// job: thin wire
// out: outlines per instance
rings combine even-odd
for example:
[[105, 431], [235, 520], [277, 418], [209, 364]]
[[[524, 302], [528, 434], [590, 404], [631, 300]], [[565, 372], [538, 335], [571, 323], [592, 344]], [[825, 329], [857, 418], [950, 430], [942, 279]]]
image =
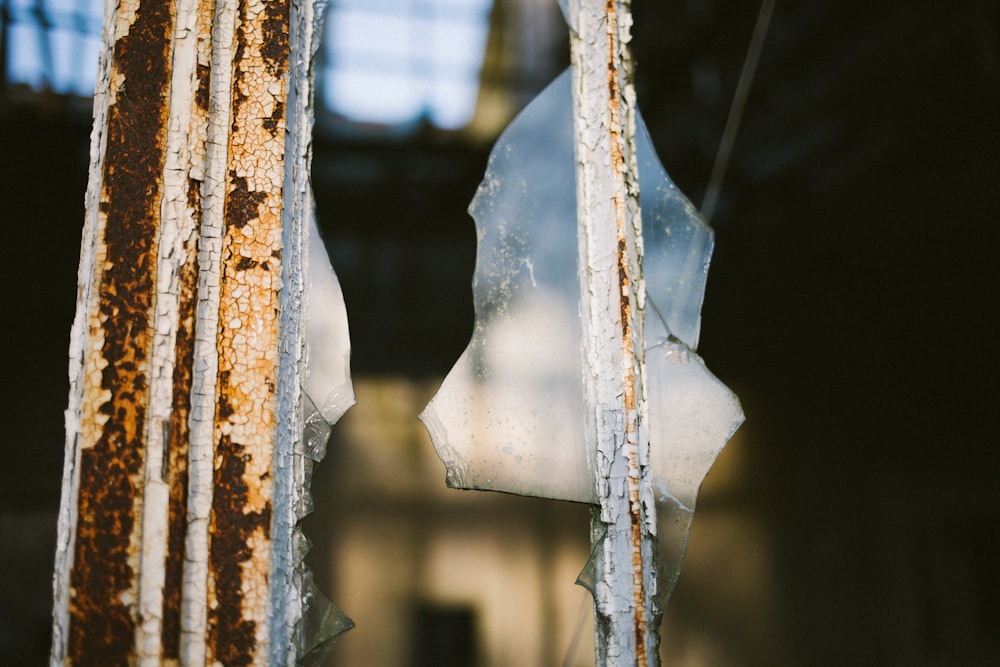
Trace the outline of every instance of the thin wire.
[[723, 180], [728, 167], [734, 143], [740, 127], [746, 103], [777, 0], [763, 0], [739, 80], [702, 203], [701, 212], [706, 222], [710, 222], [716, 208]]

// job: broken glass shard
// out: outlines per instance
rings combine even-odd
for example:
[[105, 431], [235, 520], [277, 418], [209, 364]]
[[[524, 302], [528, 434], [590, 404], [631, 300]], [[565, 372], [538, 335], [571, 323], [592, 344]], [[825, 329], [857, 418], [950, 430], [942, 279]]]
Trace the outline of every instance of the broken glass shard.
[[[302, 436], [294, 451], [295, 486], [291, 500], [296, 522], [300, 521], [314, 510], [311, 487], [314, 464], [324, 458], [333, 425], [355, 401], [350, 376], [350, 345], [346, 311], [340, 286], [326, 253], [315, 218], [310, 223], [306, 272], [307, 280], [304, 298], [305, 322], [304, 379], [300, 400]], [[354, 626], [353, 622], [324, 596], [317, 587], [312, 573], [304, 561], [310, 543], [297, 522], [292, 531], [294, 550], [294, 575], [300, 596], [297, 602], [300, 612], [295, 622], [293, 639], [298, 665], [320, 665], [337, 636]]]
[[716, 458], [743, 420], [742, 408], [733, 393], [707, 369], [702, 359], [685, 344], [676, 339], [662, 341], [646, 351], [646, 365], [650, 435], [650, 460], [654, 475], [653, 483], [656, 500], [660, 609], [664, 606], [680, 575], [699, 488]]
[[302, 667], [312, 667], [321, 665], [336, 639], [342, 634], [354, 626], [354, 622], [322, 593], [316, 584], [313, 571], [303, 562], [312, 544], [300, 529], [294, 533], [296, 572], [301, 593], [299, 601], [301, 612], [294, 630], [294, 644], [297, 648], [297, 656], [296, 664]]
[[294, 505], [295, 517], [300, 520], [313, 511], [314, 506], [310, 488], [314, 463], [323, 460], [333, 425], [355, 401], [350, 376], [350, 344], [346, 310], [339, 282], [330, 263], [314, 217], [311, 221], [308, 240], [306, 306], [305, 382], [302, 388], [301, 415], [303, 429], [301, 447], [301, 491]]
[[301, 649], [298, 664], [303, 667], [311, 667], [321, 665], [338, 637], [355, 625], [353, 621], [329, 600], [316, 586], [312, 572], [307, 567], [304, 574], [302, 599], [303, 609], [300, 630], [301, 634], [298, 645]]
[[448, 485], [459, 488], [488, 489], [588, 502], [593, 494], [587, 454], [581, 450], [583, 414], [581, 334], [575, 212], [575, 183], [568, 75], [564, 74], [529, 105], [504, 133], [491, 153], [486, 176], [469, 207], [477, 227], [478, 244], [473, 293], [476, 320], [471, 342], [422, 416], [446, 468]]
[[574, 22], [572, 18], [571, 11], [571, 7], [568, 0], [557, 0], [559, 6], [567, 25], [569, 25], [572, 30], [574, 26]]
[[307, 457], [313, 461], [321, 461], [325, 456], [327, 443], [332, 431], [332, 424], [325, 418], [320, 410], [313, 402], [307, 393], [303, 392], [303, 423], [304, 431], [303, 438], [304, 452]]
[[306, 266], [307, 283], [305, 293], [306, 329], [304, 375], [301, 398], [302, 448], [296, 452], [299, 483], [293, 503], [296, 519], [300, 520], [313, 511], [314, 505], [310, 488], [314, 463], [324, 458], [332, 426], [355, 401], [350, 376], [350, 344], [346, 310], [339, 282], [330, 263], [314, 217], [310, 220]]
[[597, 566], [598, 554], [602, 552], [607, 535], [606, 531], [598, 537], [594, 539], [590, 554], [583, 568], [576, 579], [576, 584], [584, 588], [592, 594], [596, 596], [596, 587], [598, 579], [597, 572]]
[[[582, 344], [571, 82], [568, 69], [528, 106], [503, 133], [490, 155], [487, 172], [469, 208], [477, 227], [478, 245], [473, 287], [476, 318], [471, 342], [421, 416], [446, 467], [447, 484], [456, 488], [487, 489], [596, 504], [593, 453], [586, 444]], [[644, 245], [644, 270], [649, 308], [645, 322], [651, 456], [661, 535], [670, 539], [661, 547], [666, 576], [661, 590], [669, 593], [682, 559], [698, 488], [715, 458], [744, 418], [738, 400], [707, 368], [694, 351], [698, 343], [701, 308], [713, 242], [712, 232], [668, 177], [657, 158], [646, 128], [639, 118], [636, 135]]]
[[329, 260], [314, 217], [309, 235], [307, 308], [308, 316], [306, 332], [307, 348], [305, 392], [321, 417], [329, 424], [334, 424], [355, 401], [350, 378], [350, 346], [347, 316], [341, 288]]

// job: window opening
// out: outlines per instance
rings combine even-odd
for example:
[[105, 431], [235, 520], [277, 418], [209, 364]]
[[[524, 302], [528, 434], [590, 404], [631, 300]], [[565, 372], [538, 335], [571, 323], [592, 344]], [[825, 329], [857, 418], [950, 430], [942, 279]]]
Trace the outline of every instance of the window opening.
[[93, 94], [96, 79], [97, 55], [99, 49], [104, 5], [103, 0], [0, 0], [0, 54], [4, 87], [21, 85], [37, 91], [45, 90], [67, 95], [89, 96]]
[[391, 125], [401, 125], [424, 120], [444, 129], [460, 129], [471, 120], [475, 107], [487, 38], [492, 0], [334, 0], [329, 7], [324, 42], [324, 63], [319, 75], [323, 104], [331, 111], [354, 121]]

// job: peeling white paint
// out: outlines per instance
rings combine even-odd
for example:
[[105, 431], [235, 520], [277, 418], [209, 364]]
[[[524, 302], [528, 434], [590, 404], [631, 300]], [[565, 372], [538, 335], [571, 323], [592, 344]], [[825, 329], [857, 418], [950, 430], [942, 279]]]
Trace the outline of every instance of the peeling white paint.
[[235, 0], [218, 0], [213, 15], [201, 14], [200, 34], [211, 34], [211, 85], [206, 137], [207, 149], [203, 168], [202, 203], [203, 214], [199, 246], [199, 301], [196, 316], [194, 360], [192, 383], [190, 429], [188, 515], [181, 609], [181, 660], [183, 664], [205, 665], [207, 653], [207, 602], [209, 594], [209, 526], [212, 503], [216, 390], [219, 362], [216, 342], [219, 326], [221, 268], [228, 158], [228, 139], [231, 122], [232, 63], [235, 55], [233, 46], [237, 14]]
[[[83, 426], [80, 421], [85, 387], [84, 362], [88, 346], [101, 344], [88, 338], [87, 310], [77, 307], [70, 335], [68, 374], [70, 387], [68, 405], [65, 415], [66, 437], [57, 534], [53, 584], [53, 630], [50, 660], [53, 665], [65, 663], [69, 624], [70, 575], [73, 565], [73, 539], [77, 526], [77, 509], [74, 490], [79, 488], [80, 454]], [[94, 281], [90, 278], [97, 270], [99, 239], [101, 235], [98, 211], [101, 177], [104, 167], [111, 72], [110, 54], [107, 49], [99, 49], [94, 101], [94, 117], [90, 140], [90, 162], [78, 277], [77, 304], [90, 304], [93, 298]], [[112, 34], [115, 18], [112, 12], [106, 11], [103, 23], [103, 34]]]
[[195, 65], [197, 60], [197, 0], [181, 0], [177, 2], [170, 91], [171, 101], [166, 133], [160, 232], [147, 415], [147, 449], [142, 521], [142, 531], [136, 651], [139, 664], [150, 667], [161, 664], [162, 615], [168, 528], [169, 487], [164, 469], [173, 401], [173, 374], [176, 352], [175, 343], [180, 314], [180, 272], [187, 258], [186, 246], [194, 248], [198, 231], [187, 205], [187, 183], [194, 96]]
[[323, 457], [332, 425], [355, 402], [350, 377], [350, 346], [346, 312], [340, 288], [317, 229], [310, 179], [310, 167], [313, 118], [313, 62], [322, 30], [325, 2], [292, 1], [290, 83], [288, 88], [285, 154], [282, 278], [280, 335], [282, 343], [278, 383], [278, 431], [275, 444], [276, 487], [274, 497], [270, 586], [270, 665], [294, 667], [307, 656], [311, 664], [319, 664], [335, 638], [354, 624], [319, 591], [304, 560], [310, 544], [297, 523], [313, 509], [310, 488], [312, 464]]
[[[574, 69], [551, 84], [508, 126], [491, 153], [488, 170], [471, 206], [479, 240], [474, 288], [476, 319], [472, 341], [422, 415], [453, 487], [496, 490], [592, 503], [599, 508], [592, 530], [595, 560], [589, 566], [598, 617], [598, 661], [602, 664], [656, 664], [658, 612], [679, 573], [697, 490], [709, 466], [743, 418], [737, 401], [694, 354], [713, 234], [663, 171], [636, 109], [626, 50], [631, 20], [626, 4], [616, 3], [613, 20], [606, 20], [606, 2], [561, 2], [572, 27]], [[661, 544], [663, 579], [657, 580], [656, 539]], [[643, 316], [649, 303], [658, 315], [647, 323]], [[635, 645], [636, 626], [646, 643]], [[576, 238], [579, 253], [566, 252]], [[651, 355], [651, 373], [645, 368], [645, 354]], [[644, 212], [639, 216], [640, 188]]]
[[[148, 324], [148, 349], [127, 399], [133, 402], [143, 450], [127, 452], [145, 466], [126, 480], [137, 525], [123, 533], [128, 560], [120, 570], [135, 573], [138, 588], [107, 591], [120, 606], [114, 621], [133, 644], [113, 639], [135, 664], [210, 664], [222, 659], [229, 637], [219, 628], [235, 616], [252, 635], [235, 649], [254, 664], [293, 665], [307, 653], [313, 658], [351, 623], [317, 591], [303, 560], [309, 544], [297, 525], [312, 505], [308, 487], [312, 462], [321, 458], [332, 423], [354, 402], [349, 376], [349, 341], [343, 299], [316, 229], [309, 181], [312, 123], [312, 61], [322, 23], [321, 0], [298, 0], [291, 3], [291, 24], [284, 25], [281, 7], [253, 0], [241, 18], [238, 0], [175, 0], [166, 12], [132, 1], [108, 5], [91, 148], [91, 173], [79, 278], [79, 305], [70, 344], [70, 402], [66, 415], [67, 445], [54, 591], [53, 664], [66, 663], [72, 601], [70, 589], [82, 447], [92, 446], [115, 416], [99, 410], [113, 396], [101, 383], [105, 368], [103, 328], [118, 315], [114, 302], [104, 311], [97, 309], [100, 278], [108, 269], [108, 251], [102, 246], [106, 216], [99, 205], [102, 193], [109, 105], [129, 103], [130, 80], [111, 71], [110, 55], [137, 21], [150, 17], [173, 22], [168, 44], [144, 44], [169, 58], [159, 71], [170, 80], [159, 99], [165, 118], [149, 118], [158, 145], [138, 147], [164, 158], [149, 173], [148, 200], [128, 204], [159, 207], [159, 224], [145, 241], [156, 253], [149, 266], [152, 290]], [[164, 654], [168, 571], [176, 573], [177, 518], [185, 464], [182, 452], [170, 450], [174, 441], [187, 444], [187, 494], [181, 592], [170, 586], [180, 605], [179, 657]], [[259, 521], [234, 538], [254, 556], [232, 564], [212, 558], [213, 540], [229, 526], [215, 522], [222, 513], [242, 510]], [[237, 460], [240, 480], [216, 479], [218, 463]], [[190, 399], [188, 444], [171, 427], [183, 421], [185, 399]], [[74, 633], [86, 639], [87, 617], [76, 615]], [[222, 599], [239, 600], [239, 610], [218, 610]], [[193, 356], [189, 379], [180, 354]], [[223, 599], [223, 585], [239, 588]], [[99, 582], [88, 601], [104, 593]], [[290, 63], [282, 61], [291, 43]]]

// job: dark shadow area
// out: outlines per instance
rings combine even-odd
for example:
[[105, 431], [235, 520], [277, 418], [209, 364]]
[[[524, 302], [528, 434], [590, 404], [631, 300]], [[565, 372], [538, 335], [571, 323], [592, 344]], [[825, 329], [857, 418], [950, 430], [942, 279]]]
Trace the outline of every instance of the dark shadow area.
[[444, 607], [426, 604], [417, 606], [414, 611], [412, 646], [413, 663], [411, 667], [472, 667], [476, 666], [475, 611], [462, 606]]

